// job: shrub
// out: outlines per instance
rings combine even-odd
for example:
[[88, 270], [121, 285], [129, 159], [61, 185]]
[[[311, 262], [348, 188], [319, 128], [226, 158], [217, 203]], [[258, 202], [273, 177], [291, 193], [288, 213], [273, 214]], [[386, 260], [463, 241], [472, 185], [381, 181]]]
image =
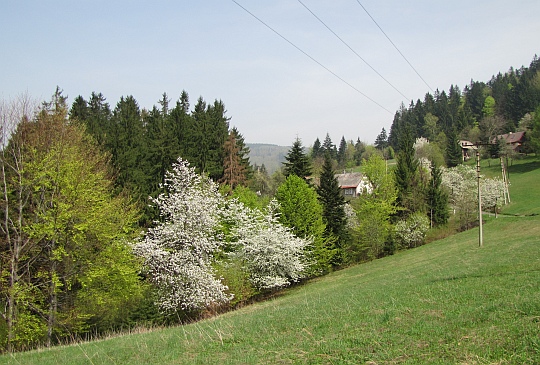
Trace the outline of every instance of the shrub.
[[412, 248], [423, 244], [426, 234], [430, 227], [430, 223], [428, 218], [423, 214], [418, 212], [411, 215], [405, 220], [399, 221], [395, 226], [394, 232], [395, 234], [395, 240], [398, 247], [407, 248]]

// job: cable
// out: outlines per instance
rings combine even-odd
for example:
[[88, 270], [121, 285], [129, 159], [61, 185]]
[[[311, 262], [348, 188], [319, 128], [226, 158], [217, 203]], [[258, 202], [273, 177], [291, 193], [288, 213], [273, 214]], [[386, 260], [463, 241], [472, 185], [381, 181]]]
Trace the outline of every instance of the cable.
[[325, 66], [303, 50], [296, 45], [278, 32], [239, 3], [235, 0], [230, 0], [232, 1], [250, 15], [277, 35], [299, 51], [309, 58], [314, 62], [338, 79], [363, 96], [390, 114], [394, 115], [392, 112], [374, 100], [361, 91], [338, 75], [327, 67]]
[[385, 78], [373, 67], [363, 58], [348, 44], [337, 34], [322, 20], [309, 8], [300, 0], [297, 1], [306, 9], [322, 24], [333, 34], [359, 58], [390, 86], [400, 94], [407, 100], [411, 100], [406, 96], [391, 83]]
[[359, 0], [357, 0], [358, 3], [381, 31], [398, 52], [414, 71], [429, 89], [433, 92], [435, 91], [431, 88], [431, 87], [414, 67], [411, 63], [404, 55], [389, 37], [366, 9]]

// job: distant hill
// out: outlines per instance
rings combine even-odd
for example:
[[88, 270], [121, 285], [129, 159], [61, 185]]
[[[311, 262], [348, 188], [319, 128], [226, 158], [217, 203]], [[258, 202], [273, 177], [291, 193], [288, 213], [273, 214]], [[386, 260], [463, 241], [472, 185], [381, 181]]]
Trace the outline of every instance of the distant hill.
[[286, 146], [281, 146], [270, 144], [251, 144], [247, 143], [246, 145], [250, 148], [250, 152], [249, 156], [251, 164], [260, 166], [260, 165], [264, 164], [269, 174], [271, 174], [281, 168], [287, 154], [290, 148]]

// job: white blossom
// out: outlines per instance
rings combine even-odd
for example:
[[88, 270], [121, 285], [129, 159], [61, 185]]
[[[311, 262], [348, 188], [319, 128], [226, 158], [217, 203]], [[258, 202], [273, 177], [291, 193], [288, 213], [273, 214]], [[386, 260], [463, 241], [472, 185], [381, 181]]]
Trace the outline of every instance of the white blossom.
[[302, 278], [308, 266], [305, 254], [306, 247], [311, 244], [310, 240], [298, 238], [286, 227], [279, 223], [277, 217], [278, 205], [277, 201], [272, 200], [264, 213], [256, 209], [251, 209], [236, 201], [231, 201], [228, 207], [227, 220], [231, 226], [230, 234], [234, 241], [235, 250], [230, 254], [243, 262], [250, 275], [251, 282], [260, 290], [271, 289], [285, 286]]
[[149, 279], [158, 289], [159, 297], [156, 304], [165, 312], [174, 312], [178, 310], [195, 310], [204, 308], [213, 303], [221, 303], [232, 299], [226, 293], [227, 287], [215, 276], [211, 265], [214, 254], [224, 245], [219, 230], [220, 219], [219, 214], [222, 198], [215, 183], [198, 175], [188, 162], [180, 159], [166, 175], [165, 184], [166, 192], [153, 199], [154, 204], [159, 208], [162, 221], [148, 231], [144, 238], [134, 245], [134, 252], [144, 259], [144, 269]]
[[[442, 168], [442, 183], [449, 195], [449, 201], [458, 219], [463, 227], [468, 228], [470, 223], [474, 221], [478, 215], [478, 181], [476, 169], [474, 167], [466, 165], [459, 165], [453, 168]], [[500, 207], [504, 202], [503, 194], [504, 190], [504, 184], [502, 180], [497, 178], [493, 179], [481, 175], [480, 180], [480, 186], [483, 209], [489, 210], [496, 206]]]
[[430, 227], [430, 221], [423, 213], [413, 213], [408, 219], [397, 222], [395, 226], [395, 237], [397, 242], [400, 246], [409, 248], [416, 247], [422, 244], [426, 235], [426, 234]]
[[429, 144], [429, 140], [424, 137], [420, 137], [416, 139], [414, 144], [413, 147], [416, 151], [424, 146]]

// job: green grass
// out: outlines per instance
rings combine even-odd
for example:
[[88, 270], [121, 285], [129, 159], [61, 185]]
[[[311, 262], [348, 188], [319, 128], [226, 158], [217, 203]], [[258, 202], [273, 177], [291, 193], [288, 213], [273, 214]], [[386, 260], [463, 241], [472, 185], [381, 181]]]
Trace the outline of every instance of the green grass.
[[[69, 346], [2, 356], [0, 364], [323, 364], [540, 364], [540, 216], [506, 216], [502, 218], [486, 217], [484, 228], [484, 246], [480, 248], [477, 242], [478, 230], [474, 229], [390, 257], [349, 268], [285, 291], [270, 300], [194, 324]], [[523, 161], [523, 166], [510, 173], [515, 202], [509, 208], [515, 214], [527, 214], [540, 204], [540, 198], [535, 204], [527, 202], [531, 187], [523, 188], [524, 182], [539, 181], [540, 169], [529, 169], [528, 161]]]
[[[509, 177], [510, 187], [509, 186], [510, 194], [511, 204], [503, 208], [502, 213], [512, 215], [536, 215], [540, 214], [540, 160], [538, 156], [523, 157], [525, 158], [511, 160], [507, 168]], [[499, 159], [481, 160], [481, 169], [482, 173], [489, 177], [496, 177], [501, 178], [502, 174]]]

